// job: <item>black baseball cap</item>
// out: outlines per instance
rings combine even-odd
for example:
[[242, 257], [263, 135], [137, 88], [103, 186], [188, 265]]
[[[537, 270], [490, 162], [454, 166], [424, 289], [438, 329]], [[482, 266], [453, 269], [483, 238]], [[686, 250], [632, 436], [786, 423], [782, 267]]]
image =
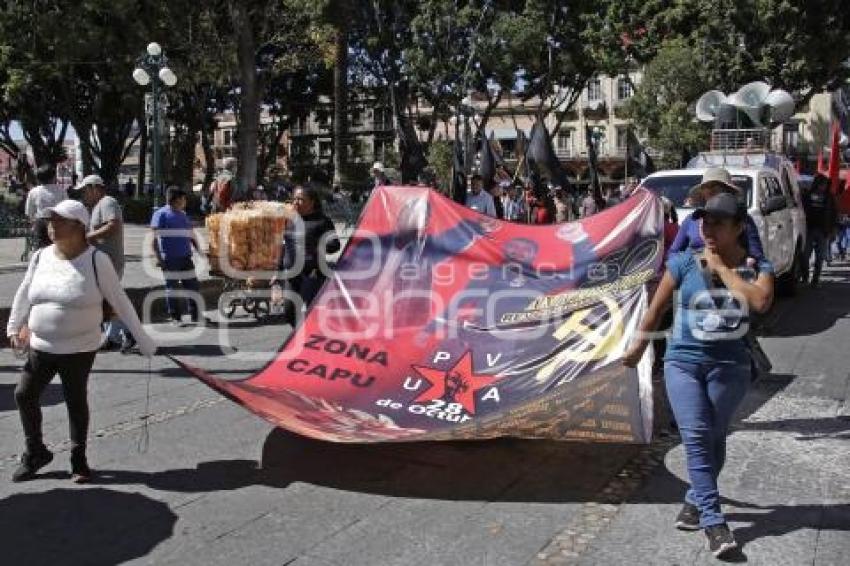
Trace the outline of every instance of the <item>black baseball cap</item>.
[[693, 214], [693, 219], [699, 219], [707, 215], [730, 218], [738, 220], [745, 218], [746, 212], [739, 202], [738, 198], [734, 195], [727, 193], [721, 193], [709, 199], [705, 206], [698, 208]]

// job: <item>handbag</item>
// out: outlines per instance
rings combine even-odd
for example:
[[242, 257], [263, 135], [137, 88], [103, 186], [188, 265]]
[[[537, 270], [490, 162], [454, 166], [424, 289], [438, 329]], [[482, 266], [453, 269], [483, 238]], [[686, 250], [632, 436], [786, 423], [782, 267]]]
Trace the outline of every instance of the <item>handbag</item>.
[[752, 377], [753, 380], [770, 374], [773, 368], [772, 364], [764, 351], [761, 347], [757, 339], [752, 332], [748, 332], [745, 337], [746, 342], [751, 354], [751, 362], [753, 374]]

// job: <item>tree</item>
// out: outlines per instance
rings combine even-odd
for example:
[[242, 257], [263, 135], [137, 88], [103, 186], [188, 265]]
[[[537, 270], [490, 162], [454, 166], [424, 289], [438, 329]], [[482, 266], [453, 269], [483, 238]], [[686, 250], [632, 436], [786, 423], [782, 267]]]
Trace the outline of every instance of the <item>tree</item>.
[[[850, 14], [843, 0], [676, 0], [624, 0], [619, 2], [609, 2], [605, 12], [608, 25], [595, 31], [596, 42], [607, 45], [609, 54], [615, 54], [618, 45], [621, 59], [644, 63], [652, 61], [666, 40], [681, 39], [697, 56], [698, 65], [689, 72], [702, 74], [709, 87], [731, 92], [750, 81], [764, 80], [776, 87], [798, 92], [802, 102], [824, 89], [834, 88], [850, 76], [850, 68], [845, 64], [850, 56]], [[604, 61], [604, 66], [609, 69], [618, 65], [615, 55]]]
[[20, 149], [9, 133], [11, 121], [16, 120], [27, 143], [32, 151], [36, 166], [47, 164], [55, 165], [66, 158], [63, 145], [68, 129], [68, 117], [61, 107], [57, 92], [61, 84], [60, 69], [54, 62], [54, 42], [42, 36], [45, 30], [43, 14], [37, 13], [29, 6], [25, 7], [19, 3], [6, 3], [0, 10], [0, 37], [4, 46], [0, 50], [0, 90], [6, 127], [2, 142], [2, 148], [15, 159], [21, 159]]
[[[141, 4], [132, 0], [89, 0], [75, 3], [55, 2], [50, 12], [40, 19], [44, 37], [54, 44], [54, 58], [62, 83], [55, 91], [61, 106], [61, 114], [67, 115], [79, 138], [84, 171], [99, 173], [109, 185], [116, 184], [118, 170], [141, 133], [141, 128], [134, 128], [142, 103], [142, 90], [130, 79], [137, 59], [154, 33], [160, 13], [155, 5]], [[68, 29], [75, 29], [73, 34], [66, 33]]]
[[677, 165], [683, 149], [696, 149], [704, 147], [708, 139], [708, 127], [696, 121], [689, 107], [708, 87], [706, 80], [692, 70], [699, 65], [699, 57], [681, 39], [664, 43], [653, 60], [645, 67], [644, 77], [627, 107], [628, 116], [640, 130], [648, 135], [649, 146], [664, 153], [663, 161], [668, 165]]

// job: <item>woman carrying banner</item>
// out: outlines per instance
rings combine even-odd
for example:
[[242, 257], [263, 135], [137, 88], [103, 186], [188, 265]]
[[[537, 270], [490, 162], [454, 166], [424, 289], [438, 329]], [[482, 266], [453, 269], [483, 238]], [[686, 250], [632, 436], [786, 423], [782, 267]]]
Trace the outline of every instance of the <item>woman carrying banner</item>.
[[53, 456], [42, 440], [42, 416], [39, 401], [43, 391], [57, 373], [60, 375], [70, 426], [72, 480], [77, 483], [87, 482], [93, 476], [86, 459], [86, 444], [89, 421], [87, 386], [90, 370], [102, 341], [103, 300], [109, 303], [136, 339], [143, 355], [150, 358], [156, 350], [155, 344], [142, 327], [135, 310], [122, 288], [110, 258], [88, 244], [85, 236], [90, 216], [84, 205], [75, 200], [65, 200], [44, 211], [52, 244], [33, 255], [24, 279], [15, 295], [7, 326], [7, 335], [14, 349], [29, 351], [15, 395], [25, 435], [26, 449], [12, 479], [18, 481], [33, 479], [37, 471], [51, 461]]
[[712, 553], [718, 558], [738, 547], [721, 511], [717, 480], [725, 459], [725, 439], [732, 416], [747, 391], [752, 370], [751, 351], [746, 338], [749, 311], [765, 312], [773, 300], [774, 277], [772, 264], [763, 259], [754, 265], [747, 261], [748, 252], [741, 244], [746, 214], [733, 195], [725, 193], [713, 197], [692, 215], [699, 223], [705, 247], [701, 253], [691, 250], [672, 255], [649, 308], [640, 326], [641, 334], [624, 356], [624, 364], [632, 368], [639, 362], [649, 342], [648, 335], [657, 328], [667, 303], [676, 295], [674, 327], [666, 349], [664, 370], [667, 393], [677, 421], [685, 450], [690, 484], [683, 507], [676, 520], [676, 527], [683, 530], [704, 530]]
[[[273, 290], [279, 286], [298, 295], [305, 306], [311, 302], [324, 282], [326, 275], [322, 271], [319, 259], [323, 253], [333, 254], [340, 249], [340, 243], [337, 237], [334, 224], [323, 211], [321, 198], [318, 191], [311, 187], [297, 187], [294, 192], [293, 203], [299, 218], [287, 222], [283, 237], [283, 248], [279, 267], [284, 273], [272, 280], [271, 285]], [[291, 323], [295, 324], [296, 314], [294, 306], [290, 302], [287, 317]], [[288, 272], [295, 268], [302, 257], [303, 262], [297, 273]], [[272, 302], [276, 303], [280, 300], [273, 291]]]

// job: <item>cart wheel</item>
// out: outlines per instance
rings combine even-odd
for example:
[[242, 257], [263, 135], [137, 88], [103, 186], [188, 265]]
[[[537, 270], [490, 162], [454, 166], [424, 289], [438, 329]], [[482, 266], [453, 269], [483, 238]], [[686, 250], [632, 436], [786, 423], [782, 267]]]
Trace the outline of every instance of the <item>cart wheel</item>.
[[264, 299], [256, 299], [255, 302], [254, 317], [258, 319], [262, 317], [270, 315], [271, 310], [269, 301]]
[[233, 299], [226, 303], [220, 298], [218, 306], [218, 309], [221, 314], [227, 318], [232, 318], [240, 301], [237, 299]]

